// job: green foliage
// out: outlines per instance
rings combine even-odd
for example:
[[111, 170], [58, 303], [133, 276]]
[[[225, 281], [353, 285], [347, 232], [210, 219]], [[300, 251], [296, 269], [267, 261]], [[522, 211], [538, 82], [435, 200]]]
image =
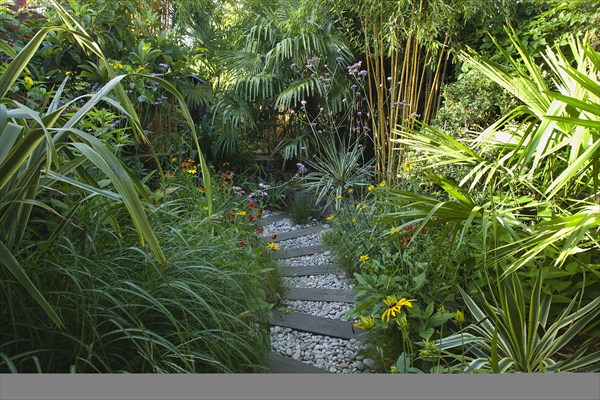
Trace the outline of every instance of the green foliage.
[[[593, 372], [600, 370], [600, 352], [586, 354], [587, 345], [579, 346], [578, 350], [568, 356], [561, 355], [561, 350], [577, 337], [582, 331], [589, 328], [600, 312], [600, 298], [596, 298], [589, 303], [582, 306], [576, 306], [578, 299], [574, 297], [554, 321], [549, 317], [552, 297], [542, 295], [542, 272], [539, 271], [529, 299], [527, 301], [520, 280], [515, 274], [511, 274], [498, 285], [493, 301], [484, 300], [481, 308], [466, 292], [461, 292], [475, 323], [466, 328], [476, 334], [472, 341], [477, 343], [471, 351], [475, 356], [468, 366], [468, 371], [489, 370], [496, 364], [499, 372], [517, 371], [522, 372], [558, 372], [581, 371]], [[457, 334], [439, 341], [438, 346], [445, 350], [456, 345]], [[496, 351], [498, 359], [494, 362], [493, 355]]]
[[[85, 234], [79, 229], [69, 230], [43, 259], [27, 261], [27, 269], [65, 322], [63, 331], [41, 321], [44, 317], [3, 271], [2, 326], [0, 353], [4, 355], [0, 367], [3, 372], [31, 372], [39, 365], [40, 372], [51, 373], [82, 372], [193, 373], [264, 372], [265, 358], [269, 348], [268, 335], [262, 316], [270, 307], [267, 302], [269, 263], [267, 254], [238, 245], [239, 230], [228, 222], [196, 217], [184, 207], [185, 199], [164, 203], [152, 219], [156, 234], [165, 249], [168, 268], [163, 268], [147, 249], [135, 243], [135, 235], [127, 229], [118, 237], [104, 222], [105, 218], [93, 217], [104, 213], [103, 208], [89, 204], [78, 212], [77, 225], [86, 226]], [[93, 241], [87, 241], [86, 235], [93, 235]], [[44, 246], [45, 242], [39, 242], [34, 246]], [[255, 246], [262, 246], [257, 239]]]
[[516, 106], [516, 101], [495, 82], [488, 80], [477, 70], [470, 70], [460, 75], [457, 81], [443, 86], [443, 105], [439, 110], [432, 125], [455, 135], [459, 135], [468, 130], [482, 130], [497, 120], [500, 116]]
[[[453, 223], [460, 242], [479, 234], [484, 251], [494, 248], [495, 256], [489, 262], [508, 263], [510, 272], [532, 263], [562, 265], [569, 260], [577, 261], [585, 270], [591, 253], [598, 251], [597, 224], [597, 159], [599, 113], [598, 108], [598, 54], [587, 45], [573, 40], [570, 45], [575, 58], [573, 66], [560, 51], [546, 52], [547, 67], [553, 71], [554, 90], [550, 89], [537, 66], [513, 37], [522, 54], [523, 68], [506, 53], [515, 70], [513, 74], [491, 61], [469, 56], [468, 61], [479, 70], [513, 93], [524, 103], [485, 130], [475, 141], [475, 151], [444, 133], [427, 126], [402, 142], [426, 153], [434, 165], [456, 164], [468, 166], [471, 170], [458, 184], [435, 174], [427, 176], [452, 197], [451, 201], [441, 203], [437, 200], [404, 192], [394, 192], [392, 201], [407, 205], [388, 219], [414, 219], [414, 224], [437, 223]], [[472, 195], [479, 186], [491, 195], [482, 201], [476, 200]], [[487, 257], [485, 252], [481, 262], [486, 263]], [[490, 159], [487, 154], [493, 154], [496, 158]]]
[[316, 194], [315, 204], [325, 200], [327, 204], [333, 204], [352, 187], [360, 188], [368, 185], [372, 175], [370, 168], [372, 161], [364, 162], [363, 147], [357, 140], [351, 144], [342, 139], [337, 143], [335, 135], [328, 135], [319, 139], [320, 153], [306, 161], [310, 172], [301, 178], [301, 184], [303, 188]]
[[310, 200], [308, 196], [302, 194], [304, 193], [295, 193], [294, 197], [289, 206], [288, 210], [288, 214], [290, 218], [294, 224], [307, 224], [313, 212], [314, 203]]

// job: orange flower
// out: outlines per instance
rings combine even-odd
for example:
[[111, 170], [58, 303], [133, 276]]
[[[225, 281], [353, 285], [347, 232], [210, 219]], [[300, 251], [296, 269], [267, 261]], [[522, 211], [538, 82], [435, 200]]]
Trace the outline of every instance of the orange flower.
[[255, 225], [255, 229], [257, 234], [262, 235], [260, 234], [264, 233], [264, 228], [259, 225]]
[[247, 208], [250, 209], [254, 209], [255, 207], [254, 203], [250, 203], [252, 202], [248, 203]]
[[217, 185], [217, 190], [219, 190], [219, 191], [223, 189], [224, 188], [220, 185]]
[[224, 172], [220, 174], [220, 178], [223, 179], [230, 179], [230, 174], [228, 172]]
[[206, 189], [203, 187], [201, 187], [197, 190], [201, 193], [205, 193]]
[[248, 221], [252, 222], [253, 220], [254, 222], [255, 218], [253, 215], [248, 215], [247, 217]]
[[174, 176], [173, 172], [169, 171], [168, 171], [166, 175], [167, 178], [174, 178]]
[[263, 213], [262, 209], [258, 209], [257, 212], [257, 216], [258, 218], [262, 218], [263, 214]]

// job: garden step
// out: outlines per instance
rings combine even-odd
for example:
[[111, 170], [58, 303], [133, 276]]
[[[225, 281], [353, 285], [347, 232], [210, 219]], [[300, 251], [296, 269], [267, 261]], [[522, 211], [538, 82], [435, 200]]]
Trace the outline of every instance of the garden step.
[[280, 242], [285, 240], [294, 239], [299, 237], [321, 232], [326, 229], [321, 225], [316, 225], [314, 226], [306, 227], [282, 233], [276, 234], [274, 239], [270, 236], [266, 236], [262, 238], [263, 241], [274, 242]]
[[326, 247], [322, 245], [316, 245], [314, 246], [309, 246], [297, 248], [285, 249], [278, 252], [273, 253], [273, 259], [281, 259], [297, 257], [315, 254], [316, 253], [321, 253], [327, 251]]
[[345, 272], [342, 266], [338, 264], [332, 263], [324, 264], [309, 266], [280, 266], [279, 271], [280, 276], [284, 277], [301, 276], [319, 275], [334, 274], [341, 274]]
[[332, 373], [324, 369], [319, 368], [312, 365], [301, 362], [288, 357], [283, 356], [275, 352], [271, 352], [268, 359], [269, 373]]
[[321, 335], [346, 339], [358, 338], [363, 331], [352, 326], [351, 322], [315, 316], [307, 314], [295, 312], [286, 313], [282, 311], [274, 311], [271, 320], [271, 324]]
[[309, 288], [294, 287], [285, 294], [285, 298], [289, 300], [317, 301], [328, 302], [339, 302], [352, 303], [356, 301], [355, 297], [355, 293], [353, 290], [335, 289]]
[[276, 215], [271, 215], [261, 218], [258, 220], [258, 224], [263, 226], [267, 225], [284, 220], [290, 217], [286, 214], [278, 214]]

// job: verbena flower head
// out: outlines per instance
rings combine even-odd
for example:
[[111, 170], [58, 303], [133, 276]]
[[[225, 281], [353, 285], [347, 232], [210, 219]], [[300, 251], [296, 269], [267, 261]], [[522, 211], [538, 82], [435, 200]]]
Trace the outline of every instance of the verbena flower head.
[[302, 173], [301, 174], [308, 172], [307, 167], [303, 164], [299, 162], [296, 165], [298, 169], [298, 173]]

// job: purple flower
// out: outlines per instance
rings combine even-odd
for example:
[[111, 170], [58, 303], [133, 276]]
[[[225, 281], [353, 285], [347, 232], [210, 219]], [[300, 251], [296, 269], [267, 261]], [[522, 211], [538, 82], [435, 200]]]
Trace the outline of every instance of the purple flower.
[[337, 62], [343, 61], [343, 58], [341, 56], [337, 56], [339, 57], [336, 57], [336, 61], [339, 61]]
[[169, 65], [165, 63], [160, 63], [159, 66], [160, 68], [167, 69], [169, 68]]
[[292, 64], [291, 64], [290, 68], [292, 68], [292, 69], [298, 66], [296, 65], [298, 64], [294, 63]]
[[306, 106], [307, 102], [304, 100], [303, 100], [299, 103], [301, 103], [302, 107]]
[[391, 75], [390, 77], [387, 77], [388, 82], [389, 81], [393, 80], [392, 79]]
[[317, 56], [315, 56], [311, 58], [306, 62], [310, 64], [311, 64], [316, 62], [320, 60], [321, 59]]
[[164, 77], [165, 74], [163, 73], [156, 73], [152, 75], [155, 77]]
[[304, 164], [300, 163], [297, 163], [296, 165], [298, 168], [298, 172], [301, 173], [305, 173], [307, 172], [307, 168]]
[[365, 76], [369, 73], [365, 70], [362, 70], [357, 73], [362, 76]]
[[352, 75], [354, 75], [358, 72], [360, 67], [361, 67], [362, 61], [358, 61], [358, 62], [348, 67], [348, 73]]
[[263, 183], [259, 183], [259, 185], [258, 185], [261, 189], [265, 189], [265, 190], [270, 188], [270, 185]]

